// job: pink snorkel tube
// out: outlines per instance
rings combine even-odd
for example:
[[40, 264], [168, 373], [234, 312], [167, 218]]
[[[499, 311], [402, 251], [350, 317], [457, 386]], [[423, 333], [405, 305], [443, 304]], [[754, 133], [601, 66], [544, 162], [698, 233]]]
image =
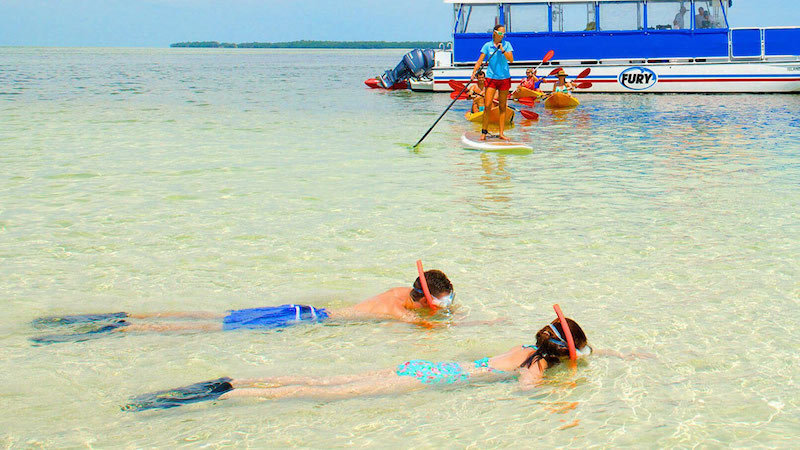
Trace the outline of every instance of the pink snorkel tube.
[[429, 308], [436, 313], [437, 307], [434, 303], [427, 284], [424, 274], [423, 266], [422, 265], [421, 260], [417, 260], [416, 262], [420, 283], [421, 288], [428, 304]]
[[557, 315], [564, 333], [568, 348], [569, 353], [569, 357], [571, 361], [575, 361], [577, 359], [577, 355], [575, 346], [572, 334], [567, 323], [566, 319], [561, 310], [559, 304], [554, 304], [553, 307]]

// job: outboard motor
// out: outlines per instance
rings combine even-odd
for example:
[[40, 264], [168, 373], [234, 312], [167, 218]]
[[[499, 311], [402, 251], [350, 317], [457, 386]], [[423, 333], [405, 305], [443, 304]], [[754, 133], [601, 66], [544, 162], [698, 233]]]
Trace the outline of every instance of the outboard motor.
[[431, 49], [414, 49], [405, 55], [397, 66], [392, 70], [388, 70], [383, 74], [378, 77], [380, 84], [385, 88], [390, 88], [395, 84], [410, 78], [418, 78], [431, 72], [434, 64], [434, 51]]

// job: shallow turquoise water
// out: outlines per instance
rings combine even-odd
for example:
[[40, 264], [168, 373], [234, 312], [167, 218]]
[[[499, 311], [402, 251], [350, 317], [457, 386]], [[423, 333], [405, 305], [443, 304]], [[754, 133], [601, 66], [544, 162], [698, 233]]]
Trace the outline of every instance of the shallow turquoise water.
[[[542, 111], [538, 123], [518, 122], [511, 133], [536, 147], [531, 155], [502, 155], [461, 149], [459, 135], [473, 126], [461, 118], [467, 105], [456, 105], [417, 151], [409, 149], [450, 101], [446, 95], [368, 90], [361, 81], [396, 64], [403, 51], [342, 51], [0, 48], [0, 289], [6, 310], [0, 329], [1, 442], [8, 446], [268, 446], [509, 447], [531, 437], [548, 446], [793, 446], [800, 420], [797, 353], [800, 287], [800, 96], [584, 95], [579, 110], [557, 115]], [[224, 402], [133, 415], [119, 410], [130, 396], [223, 376], [245, 377], [290, 374], [343, 374], [389, 367], [410, 358], [467, 360], [493, 354], [525, 341], [551, 317], [555, 301], [582, 325], [594, 347], [653, 353], [653, 359], [590, 358], [575, 375], [557, 368], [543, 387], [525, 394], [509, 383], [342, 401]], [[423, 330], [400, 324], [357, 324], [298, 327], [281, 332], [131, 335], [68, 345], [30, 346], [31, 319], [44, 315], [107, 311], [222, 310], [299, 301], [330, 308], [351, 304], [382, 290], [414, 281], [416, 258], [449, 274], [458, 292], [458, 320], [508, 319], [508, 324]]]

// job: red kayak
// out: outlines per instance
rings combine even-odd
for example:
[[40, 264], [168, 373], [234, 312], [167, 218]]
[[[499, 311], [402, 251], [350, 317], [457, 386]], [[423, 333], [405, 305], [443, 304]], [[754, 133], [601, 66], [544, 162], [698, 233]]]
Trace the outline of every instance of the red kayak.
[[[364, 81], [364, 82], [368, 87], [373, 88], [384, 89], [380, 84], [377, 78], [371, 78]], [[391, 87], [387, 90], [394, 90], [405, 89], [408, 87], [406, 81], [401, 81], [401, 82], [395, 84]]]

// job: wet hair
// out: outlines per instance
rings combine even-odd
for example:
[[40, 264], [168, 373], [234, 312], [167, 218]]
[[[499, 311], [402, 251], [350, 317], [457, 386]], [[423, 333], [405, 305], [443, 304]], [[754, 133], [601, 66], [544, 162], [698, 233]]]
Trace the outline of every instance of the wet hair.
[[[438, 270], [431, 270], [423, 272], [430, 292], [432, 296], [437, 297], [446, 292], [448, 293], [453, 291], [453, 286], [451, 282], [444, 273]], [[422, 290], [419, 277], [413, 283], [414, 290], [411, 291], [411, 299], [420, 303], [424, 297], [424, 293], [421, 292]]]
[[[559, 339], [548, 325], [537, 332], [536, 337], [536, 344], [537, 350], [526, 359], [519, 367], [529, 368], [533, 364], [544, 358], [549, 367], [560, 362], [560, 358], [569, 356], [569, 351], [567, 347], [559, 345], [549, 339]], [[576, 349], [580, 349], [587, 345], [587, 339], [585, 334], [579, 325], [570, 318], [566, 318], [569, 327], [573, 338]], [[562, 337], [566, 338], [559, 319], [555, 319], [551, 323], [558, 331]]]

